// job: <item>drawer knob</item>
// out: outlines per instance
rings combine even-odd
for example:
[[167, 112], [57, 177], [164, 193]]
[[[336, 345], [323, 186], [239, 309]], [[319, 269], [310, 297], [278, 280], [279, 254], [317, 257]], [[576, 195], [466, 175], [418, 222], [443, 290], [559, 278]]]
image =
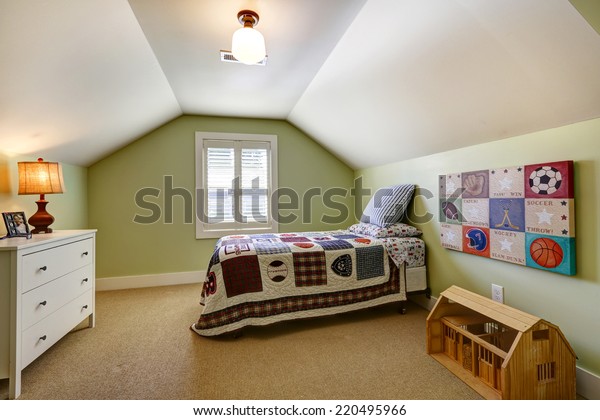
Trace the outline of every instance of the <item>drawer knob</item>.
[[87, 309], [88, 307], [88, 305], [87, 304], [83, 306], [82, 309]]
[[84, 251], [86, 252], [83, 252], [82, 256], [87, 256], [88, 255], [88, 251]]
[[47, 337], [48, 336], [44, 335], [40, 337], [39, 340], [45, 341]]
[[46, 271], [47, 270], [47, 266], [43, 266], [41, 267], [40, 268], [41, 271]]
[[44, 306], [47, 304], [47, 301], [45, 300], [41, 302], [38, 304]]

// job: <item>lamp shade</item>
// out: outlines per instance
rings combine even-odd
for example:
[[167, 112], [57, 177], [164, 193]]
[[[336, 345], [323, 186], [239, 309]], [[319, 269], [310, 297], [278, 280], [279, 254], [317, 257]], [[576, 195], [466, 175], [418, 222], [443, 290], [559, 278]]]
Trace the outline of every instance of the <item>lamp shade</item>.
[[265, 42], [262, 34], [251, 27], [246, 26], [235, 31], [232, 37], [232, 54], [237, 60], [245, 64], [256, 64], [263, 60], [266, 54]]
[[64, 193], [64, 186], [62, 172], [62, 168], [60, 164], [56, 162], [45, 162], [41, 158], [36, 162], [18, 162], [19, 186], [18, 195], [37, 194], [47, 194]]

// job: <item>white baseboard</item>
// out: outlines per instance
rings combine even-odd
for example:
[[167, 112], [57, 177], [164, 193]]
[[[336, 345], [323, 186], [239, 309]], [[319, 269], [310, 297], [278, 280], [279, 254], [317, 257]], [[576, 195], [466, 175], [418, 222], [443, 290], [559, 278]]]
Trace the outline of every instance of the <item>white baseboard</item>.
[[437, 298], [436, 298], [432, 296], [428, 298], [424, 295], [412, 295], [414, 296], [409, 296], [410, 301], [411, 301], [417, 304], [425, 309], [429, 311], [431, 311], [437, 302]]
[[138, 288], [165, 286], [183, 284], [199, 283], [203, 281], [205, 276], [205, 272], [198, 271], [189, 272], [167, 273], [132, 276], [101, 278], [96, 278], [96, 290], [101, 291], [116, 290]]
[[[580, 367], [576, 367], [576, 386], [577, 394], [589, 400], [600, 400], [600, 377]], [[414, 296], [410, 296], [410, 300], [427, 310], [431, 311], [437, 302], [437, 298], [433, 297], [433, 296], [429, 299], [422, 295], [416, 295]]]
[[577, 367], [576, 378], [576, 385], [577, 393], [583, 397], [589, 400], [600, 400], [600, 377], [580, 367]]

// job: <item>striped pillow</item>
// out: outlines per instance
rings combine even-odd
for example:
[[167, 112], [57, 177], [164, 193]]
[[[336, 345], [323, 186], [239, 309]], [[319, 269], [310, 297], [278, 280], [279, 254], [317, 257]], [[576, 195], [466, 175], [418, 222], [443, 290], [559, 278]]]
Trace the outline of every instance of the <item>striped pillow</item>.
[[402, 220], [405, 215], [408, 205], [412, 197], [415, 185], [411, 184], [401, 184], [393, 186], [381, 188], [375, 193], [367, 205], [361, 217], [360, 221], [364, 223], [370, 223], [382, 227], [387, 227], [397, 222]]

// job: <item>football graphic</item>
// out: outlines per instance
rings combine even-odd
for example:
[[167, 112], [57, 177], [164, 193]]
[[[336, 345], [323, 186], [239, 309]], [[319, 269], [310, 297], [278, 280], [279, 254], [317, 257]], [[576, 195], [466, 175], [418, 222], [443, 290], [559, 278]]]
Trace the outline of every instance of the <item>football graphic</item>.
[[468, 247], [477, 251], [484, 251], [487, 247], [488, 240], [485, 232], [480, 229], [474, 228], [468, 230], [465, 236], [469, 239]]
[[459, 211], [457, 207], [452, 203], [447, 201], [442, 203], [442, 211], [446, 219], [451, 220], [459, 220]]
[[542, 195], [552, 195], [560, 188], [562, 181], [562, 173], [557, 169], [550, 166], [542, 166], [531, 172], [529, 179], [529, 187], [534, 193]]
[[296, 243], [293, 243], [294, 246], [305, 249], [311, 248], [315, 245], [313, 243], [305, 242], [300, 242]]

